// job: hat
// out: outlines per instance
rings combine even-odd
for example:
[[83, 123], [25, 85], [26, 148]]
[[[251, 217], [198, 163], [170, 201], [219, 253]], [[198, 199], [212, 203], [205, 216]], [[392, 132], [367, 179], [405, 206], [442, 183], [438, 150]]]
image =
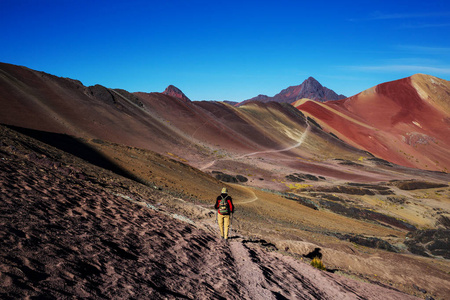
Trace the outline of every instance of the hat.
[[221, 193], [223, 194], [227, 194], [228, 192], [227, 188], [225, 187], [223, 187]]

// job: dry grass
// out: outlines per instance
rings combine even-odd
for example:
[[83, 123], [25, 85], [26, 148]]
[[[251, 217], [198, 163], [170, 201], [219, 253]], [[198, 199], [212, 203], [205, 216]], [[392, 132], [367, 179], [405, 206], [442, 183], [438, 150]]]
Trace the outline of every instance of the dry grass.
[[311, 266], [312, 266], [318, 269], [322, 270], [326, 270], [326, 268], [321, 259], [317, 257], [315, 257], [311, 262]]

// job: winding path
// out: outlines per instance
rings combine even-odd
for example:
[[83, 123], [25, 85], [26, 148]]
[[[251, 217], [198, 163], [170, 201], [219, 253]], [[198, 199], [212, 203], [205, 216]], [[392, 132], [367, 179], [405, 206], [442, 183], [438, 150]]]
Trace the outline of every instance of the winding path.
[[[307, 119], [306, 120], [307, 125], [306, 129], [302, 134], [299, 140], [299, 142], [291, 146], [281, 149], [276, 149], [278, 150], [273, 149], [271, 150], [259, 151], [246, 154], [237, 157], [234, 159], [240, 159], [258, 154], [271, 153], [277, 153], [281, 152], [288, 151], [295, 148], [300, 147], [306, 138], [311, 129], [311, 127]], [[220, 160], [219, 158], [208, 163], [203, 166], [199, 167], [199, 169], [203, 171], [204, 170], [214, 165], [216, 161]]]
[[299, 142], [294, 145], [290, 146], [289, 147], [277, 150], [273, 150], [259, 151], [247, 154], [237, 157], [238, 159], [246, 157], [251, 156], [258, 154], [269, 153], [276, 153], [281, 152], [288, 151], [295, 148], [300, 147], [306, 138], [311, 129], [311, 127], [308, 121], [309, 120], [306, 120], [307, 126], [306, 130], [303, 132], [300, 138]]
[[236, 202], [236, 204], [246, 204], [254, 202], [258, 200], [259, 199], [254, 192], [249, 188], [244, 186], [240, 186], [245, 189], [254, 195], [252, 196], [254, 197], [247, 199], [243, 200], [245, 201]]

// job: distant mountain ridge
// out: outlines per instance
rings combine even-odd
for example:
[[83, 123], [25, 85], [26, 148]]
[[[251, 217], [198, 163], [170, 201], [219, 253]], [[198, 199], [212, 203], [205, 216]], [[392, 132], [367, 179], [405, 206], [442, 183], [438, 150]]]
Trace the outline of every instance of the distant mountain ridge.
[[[238, 153], [257, 153], [285, 147], [305, 157], [309, 155], [328, 157], [331, 148], [334, 156], [345, 159], [364, 156], [366, 152], [401, 166], [446, 172], [450, 171], [449, 108], [450, 82], [438, 78], [419, 74], [404, 79], [382, 84], [344, 100], [321, 102], [312, 99], [311, 93], [321, 86], [311, 77], [298, 87], [289, 87], [273, 97], [258, 96], [262, 99], [279, 98], [286, 102], [299, 98], [295, 103], [283, 103], [263, 101], [253, 101], [241, 109], [218, 102], [191, 101], [176, 87], [170, 86], [162, 93], [130, 93], [124, 90], [107, 88], [99, 85], [85, 87], [78, 81], [59, 77], [23, 67], [0, 63], [0, 123], [49, 132], [62, 133], [87, 138], [96, 138], [116, 143], [148, 149], [160, 153], [170, 153], [185, 156], [187, 149], [203, 149], [201, 155], [208, 156], [211, 148], [224, 149]], [[301, 142], [299, 134], [315, 123], [319, 124], [315, 130], [320, 133], [315, 143], [310, 135], [302, 147], [291, 147]], [[338, 148], [330, 147], [324, 140], [331, 142]], [[281, 115], [271, 115], [274, 110], [279, 111]]]
[[339, 100], [347, 98], [347, 97], [341, 94], [338, 95], [336, 92], [321, 85], [317, 80], [312, 77], [310, 77], [301, 84], [296, 86], [291, 86], [283, 90], [279, 93], [272, 97], [265, 95], [261, 94], [257, 96], [239, 103], [239, 106], [252, 101], [258, 101], [266, 103], [272, 101], [282, 103], [291, 103], [299, 99], [306, 98], [321, 102]]

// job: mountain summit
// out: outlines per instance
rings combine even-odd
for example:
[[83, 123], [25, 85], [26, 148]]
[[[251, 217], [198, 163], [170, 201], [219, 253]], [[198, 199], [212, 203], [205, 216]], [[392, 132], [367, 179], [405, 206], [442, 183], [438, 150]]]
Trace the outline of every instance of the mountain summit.
[[170, 85], [164, 90], [163, 94], [167, 95], [184, 100], [190, 102], [190, 100], [181, 90], [176, 87], [172, 85]]
[[332, 90], [325, 87], [320, 84], [317, 80], [312, 77], [310, 77], [301, 84], [296, 86], [291, 86], [283, 90], [279, 93], [272, 97], [264, 95], [259, 95], [250, 99], [244, 101], [239, 104], [240, 105], [244, 104], [251, 101], [269, 102], [272, 101], [282, 103], [291, 103], [299, 99], [306, 98], [322, 102], [333, 100], [338, 100], [347, 98], [343, 95], [339, 95]]
[[[312, 77], [310, 77], [302, 83], [299, 87], [292, 87], [296, 90], [300, 90], [296, 98], [306, 98], [319, 101], [321, 102], [333, 100], [339, 100], [347, 97], [341, 94], [339, 95], [332, 90], [325, 87], [320, 84], [317, 80]], [[282, 91], [279, 95], [283, 93]]]

